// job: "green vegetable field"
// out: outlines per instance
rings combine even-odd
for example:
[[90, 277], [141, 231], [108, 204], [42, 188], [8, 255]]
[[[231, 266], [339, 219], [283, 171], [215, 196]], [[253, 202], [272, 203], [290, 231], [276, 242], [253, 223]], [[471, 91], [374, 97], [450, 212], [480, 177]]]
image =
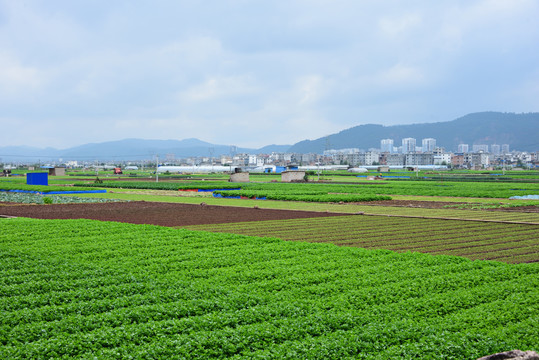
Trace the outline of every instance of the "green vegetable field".
[[277, 220], [220, 224], [211, 224], [188, 226], [189, 229], [231, 233], [258, 236], [271, 235], [287, 241], [304, 241], [320, 243], [330, 243], [343, 246], [351, 246], [369, 249], [388, 249], [400, 252], [422, 252], [436, 255], [447, 254], [462, 256], [472, 260], [493, 260], [511, 263], [530, 262], [539, 262], [539, 224], [512, 224], [491, 222], [390, 217], [380, 216], [362, 216], [354, 215], [337, 217]]
[[279, 196], [283, 200], [295, 200], [285, 198], [286, 195], [291, 196], [302, 195], [305, 200], [309, 195], [314, 200], [317, 195], [338, 194], [358, 194], [362, 196], [397, 195], [447, 196], [456, 197], [499, 198], [508, 198], [512, 196], [539, 194], [539, 183], [502, 183], [474, 182], [470, 183], [454, 181], [390, 181], [376, 181], [351, 184], [295, 183], [230, 183], [222, 181], [187, 181], [182, 183], [178, 182], [144, 182], [108, 181], [101, 184], [75, 184], [75, 186], [89, 186], [113, 188], [174, 190], [183, 189], [228, 189], [241, 188], [240, 192], [235, 192], [234, 195], [255, 196], [259, 197], [270, 196]]
[[472, 261], [459, 257], [375, 250], [226, 234], [219, 234], [151, 226], [81, 220], [0, 219], [0, 359], [94, 358], [121, 359], [202, 359], [207, 358], [264, 359], [475, 359], [481, 356], [511, 349], [538, 350], [539, 296], [539, 264], [508, 264], [490, 261]]

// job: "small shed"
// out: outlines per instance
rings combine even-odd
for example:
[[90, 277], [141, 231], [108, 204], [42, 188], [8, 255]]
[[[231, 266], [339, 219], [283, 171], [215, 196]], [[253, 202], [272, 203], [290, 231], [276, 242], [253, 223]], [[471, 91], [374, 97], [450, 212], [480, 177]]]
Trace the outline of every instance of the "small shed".
[[52, 176], [65, 176], [65, 167], [56, 167], [52, 168], [49, 168], [49, 175]]
[[229, 183], [230, 182], [248, 182], [250, 181], [248, 172], [237, 172], [230, 175]]
[[281, 174], [281, 181], [284, 182], [301, 182], [305, 181], [305, 177], [306, 173], [305, 171], [283, 171]]

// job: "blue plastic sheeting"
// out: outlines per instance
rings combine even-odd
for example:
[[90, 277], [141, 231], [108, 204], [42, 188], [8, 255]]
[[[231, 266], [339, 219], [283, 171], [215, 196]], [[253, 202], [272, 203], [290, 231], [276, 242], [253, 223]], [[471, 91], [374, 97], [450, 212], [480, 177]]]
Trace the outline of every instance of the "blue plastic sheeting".
[[39, 172], [41, 173], [27, 173], [27, 185], [35, 185], [48, 186], [48, 173], [44, 172]]
[[[213, 194], [213, 197], [218, 198], [238, 199], [241, 199], [241, 196], [224, 196], [220, 194]], [[258, 200], [266, 200], [266, 197], [256, 197], [253, 199]]]
[[94, 193], [105, 193], [108, 191], [106, 190], [98, 190], [78, 191], [61, 191], [41, 192], [37, 191], [21, 190], [0, 190], [1, 191], [8, 192], [23, 193], [38, 194], [42, 195], [57, 194], [73, 194]]
[[231, 199], [241, 199], [241, 197], [239, 196], [223, 196], [219, 194], [213, 194], [214, 197], [217, 197]]
[[522, 196], [513, 196], [508, 199], [524, 199], [535, 200], [539, 200], [539, 195], [526, 195]]
[[198, 189], [198, 192], [205, 192], [222, 191], [226, 191], [241, 190], [241, 188], [234, 188], [232, 189], [229, 188], [225, 189]]

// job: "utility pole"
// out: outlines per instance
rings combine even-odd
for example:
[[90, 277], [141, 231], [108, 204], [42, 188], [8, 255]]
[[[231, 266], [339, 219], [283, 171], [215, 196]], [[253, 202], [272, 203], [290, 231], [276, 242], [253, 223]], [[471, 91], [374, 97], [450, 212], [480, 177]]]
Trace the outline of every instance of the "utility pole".
[[213, 159], [214, 149], [213, 147], [209, 147], [210, 160], [211, 164], [211, 172], [213, 172], [213, 164], [214, 166]]
[[158, 165], [159, 167], [158, 162], [159, 164], [158, 158], [158, 154], [156, 154], [156, 182], [158, 182]]

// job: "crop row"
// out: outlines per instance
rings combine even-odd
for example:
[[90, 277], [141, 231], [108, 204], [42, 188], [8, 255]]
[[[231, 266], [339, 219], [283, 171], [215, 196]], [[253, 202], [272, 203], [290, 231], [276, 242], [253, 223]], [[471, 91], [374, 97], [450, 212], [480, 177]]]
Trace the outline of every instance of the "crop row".
[[99, 184], [74, 184], [74, 186], [83, 186], [112, 188], [135, 189], [169, 190], [203, 189], [236, 189], [240, 186], [236, 184], [232, 184], [228, 182], [218, 181], [195, 181], [167, 182], [130, 181], [129, 181], [106, 181]]
[[[61, 196], [33, 194], [24, 193], [20, 193], [6, 192], [0, 191], [0, 202], [11, 202], [29, 204], [43, 204], [48, 202], [56, 204], [79, 203], [92, 203], [115, 202], [120, 200], [101, 198], [92, 198], [69, 196], [70, 197]], [[50, 200], [45, 200], [48, 198]]]
[[308, 193], [293, 193], [264, 191], [215, 191], [214, 194], [224, 197], [234, 197], [261, 198], [271, 200], [297, 201], [320, 202], [359, 202], [370, 201], [391, 200], [390, 196], [383, 195], [343, 194], [336, 194], [318, 193], [311, 191]]
[[[447, 249], [451, 254], [466, 256], [468, 247], [481, 245], [486, 252], [496, 247], [498, 243], [504, 243], [508, 245], [498, 250], [500, 258], [509, 253], [512, 245], [518, 246], [518, 242], [525, 241], [535, 242], [539, 248], [539, 241], [536, 235], [539, 230], [539, 225], [490, 223], [452, 220], [423, 219], [368, 216], [353, 216], [282, 220], [213, 225], [200, 225], [188, 227], [192, 229], [241, 234], [255, 236], [272, 236], [291, 241], [326, 242], [349, 246], [400, 251], [411, 251], [428, 252], [435, 251], [443, 255]], [[539, 261], [539, 251], [535, 257], [535, 261]]]
[[137, 189], [162, 189], [167, 190], [190, 189], [233, 189], [239, 187], [253, 196], [261, 197], [260, 193], [269, 192], [296, 194], [327, 194], [331, 193], [371, 195], [411, 195], [465, 197], [506, 198], [517, 195], [533, 195], [539, 193], [539, 183], [495, 183], [481, 182], [467, 183], [446, 181], [442, 182], [425, 182], [408, 180], [406, 181], [393, 181], [349, 184], [351, 185], [333, 184], [305, 183], [232, 183], [220, 181], [196, 181], [164, 182], [108, 181], [101, 184], [75, 184], [79, 186], [115, 187]]

